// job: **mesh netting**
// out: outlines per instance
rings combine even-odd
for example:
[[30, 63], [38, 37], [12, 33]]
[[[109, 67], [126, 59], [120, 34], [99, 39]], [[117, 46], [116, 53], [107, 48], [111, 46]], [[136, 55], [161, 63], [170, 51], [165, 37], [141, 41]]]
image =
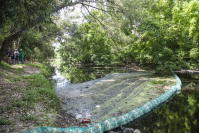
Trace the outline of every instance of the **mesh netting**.
[[178, 76], [171, 70], [172, 73], [176, 79], [177, 83], [175, 86], [171, 87], [168, 91], [156, 98], [146, 103], [142, 106], [131, 111], [123, 115], [105, 120], [101, 123], [97, 123], [92, 125], [88, 127], [83, 128], [78, 126], [71, 127], [65, 128], [47, 127], [41, 127], [25, 132], [28, 133], [44, 133], [42, 132], [49, 133], [103, 133], [104, 131], [108, 131], [114, 129], [137, 121], [159, 108], [159, 107], [163, 105], [177, 93], [180, 91], [182, 83]]

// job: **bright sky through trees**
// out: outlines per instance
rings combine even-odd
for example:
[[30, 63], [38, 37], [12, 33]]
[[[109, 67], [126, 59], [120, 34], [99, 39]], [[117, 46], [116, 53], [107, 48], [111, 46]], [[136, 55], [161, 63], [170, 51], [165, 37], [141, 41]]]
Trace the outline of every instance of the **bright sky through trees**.
[[[63, 21], [70, 21], [70, 23], [74, 23], [78, 25], [82, 24], [86, 22], [87, 22], [87, 21], [84, 16], [85, 16], [89, 15], [88, 10], [87, 12], [85, 8], [81, 8], [82, 5], [80, 4], [78, 4], [72, 7], [68, 7], [67, 9], [65, 8], [59, 11], [59, 17], [60, 15], [59, 19], [60, 18], [57, 23], [58, 24]], [[58, 42], [54, 43], [53, 42], [53, 46], [55, 47], [55, 52], [57, 51], [60, 46], [60, 43]], [[65, 31], [64, 36], [70, 37], [70, 35], [66, 32]], [[94, 3], [89, 4], [95, 7], [97, 5]], [[88, 8], [90, 12], [93, 8], [92, 7], [88, 7]]]

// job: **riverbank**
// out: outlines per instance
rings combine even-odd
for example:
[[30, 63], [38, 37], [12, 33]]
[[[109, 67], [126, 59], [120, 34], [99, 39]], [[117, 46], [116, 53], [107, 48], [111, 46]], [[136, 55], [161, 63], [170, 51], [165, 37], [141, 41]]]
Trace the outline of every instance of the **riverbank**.
[[36, 62], [32, 63], [19, 64], [15, 65], [9, 65], [5, 62], [1, 62], [0, 65], [0, 132], [19, 133], [31, 130], [38, 127], [42, 127], [46, 126], [51, 127], [61, 127], [61, 124], [57, 123], [57, 119], [62, 117], [60, 110], [60, 100], [55, 93], [54, 84], [50, 77], [55, 69], [46, 64], [41, 64]]
[[[85, 63], [85, 64], [80, 62], [74, 63], [73, 61], [69, 64], [72, 65], [73, 63], [73, 66], [88, 67], [96, 67], [103, 68], [107, 67], [107, 68], [111, 67], [115, 68], [114, 67], [120, 68], [120, 70], [124, 70], [129, 72], [144, 71], [155, 72], [156, 74], [160, 74], [161, 76], [165, 75], [169, 75], [170, 77], [171, 73], [170, 70], [163, 72], [156, 71], [156, 67], [158, 67], [159, 66], [153, 63], [148, 63], [141, 65], [139, 63], [135, 62], [128, 62], [125, 64], [119, 65], [119, 64], [101, 65], [96, 65], [93, 63]], [[181, 68], [183, 69], [173, 69], [174, 73], [175, 73], [179, 76], [187, 78], [195, 79], [199, 79], [199, 68], [189, 69], [185, 69]], [[69, 60], [59, 59], [51, 59], [48, 61], [52, 62], [56, 62], [55, 63], [60, 65], [61, 64], [57, 62], [65, 62], [64, 66], [65, 65], [68, 65], [70, 61]]]

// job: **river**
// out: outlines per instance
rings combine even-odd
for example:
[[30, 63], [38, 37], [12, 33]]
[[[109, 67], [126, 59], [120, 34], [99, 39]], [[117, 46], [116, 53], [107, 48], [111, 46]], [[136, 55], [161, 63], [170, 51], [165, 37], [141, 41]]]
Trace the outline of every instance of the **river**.
[[[183, 84], [181, 93], [174, 96], [171, 100], [161, 107], [156, 111], [136, 122], [127, 126], [127, 127], [135, 129], [139, 129], [143, 133], [163, 133], [167, 132], [178, 133], [195, 133], [199, 132], [199, 81], [192, 79], [184, 79], [182, 76], [181, 79]], [[75, 66], [59, 65], [59, 71], [56, 67], [56, 75], [54, 76], [57, 80], [59, 86], [65, 86], [71, 84], [81, 83], [101, 78], [108, 74], [113, 73], [127, 73], [134, 72], [134, 70], [128, 70], [117, 67], [85, 67]], [[76, 119], [82, 118], [81, 114], [76, 114]], [[87, 114], [83, 117], [90, 117], [90, 113]], [[66, 105], [61, 106], [64, 108]]]

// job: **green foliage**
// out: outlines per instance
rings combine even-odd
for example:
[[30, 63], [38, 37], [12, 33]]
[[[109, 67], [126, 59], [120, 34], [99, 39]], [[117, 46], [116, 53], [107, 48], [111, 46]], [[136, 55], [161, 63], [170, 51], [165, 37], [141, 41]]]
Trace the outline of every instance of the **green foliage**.
[[35, 115], [32, 114], [28, 115], [27, 115], [20, 118], [20, 120], [31, 120], [35, 121], [39, 118]]
[[15, 78], [14, 77], [14, 81], [21, 81], [22, 79], [20, 76]]
[[12, 105], [10, 103], [9, 105], [5, 107], [1, 107], [1, 109], [3, 112], [8, 110], [12, 109]]
[[3, 61], [1, 61], [0, 64], [0, 68], [3, 69], [10, 70], [11, 69], [10, 65], [6, 63]]
[[[58, 52], [59, 52], [61, 57], [75, 62], [80, 61], [87, 64], [88, 63], [93, 63], [96, 65], [108, 65], [112, 63], [110, 62], [123, 62], [120, 60], [125, 60], [124, 56], [120, 57], [118, 57], [118, 53], [124, 51], [119, 51], [114, 45], [114, 40], [110, 37], [108, 37], [107, 32], [101, 25], [101, 24], [95, 22], [97, 21], [92, 18], [93, 17], [88, 17], [89, 19], [89, 23], [85, 23], [78, 26], [80, 27], [75, 28], [73, 31], [77, 33], [73, 35], [72, 38], [68, 38], [66, 42], [62, 43], [60, 48]], [[96, 16], [101, 16], [102, 21], [104, 21], [108, 16], [98, 11], [92, 11], [91, 13]]]
[[167, 81], [165, 80], [152, 80], [151, 83], [154, 84], [163, 84]]
[[14, 102], [15, 106], [18, 107], [22, 107], [24, 104], [25, 103], [21, 100], [16, 101], [18, 102]]
[[[83, 63], [93, 63], [96, 65], [109, 65], [113, 62], [117, 62], [120, 64], [124, 64], [128, 61], [136, 62], [142, 65], [148, 64], [150, 63], [156, 66], [155, 70], [164, 74], [169, 71], [169, 68], [176, 69], [193, 69], [199, 67], [199, 24], [198, 26], [199, 18], [199, 5], [197, 0], [186, 1], [161, 0], [153, 1], [147, 0], [149, 1], [128, 1], [122, 2], [118, 1], [118, 5], [123, 9], [123, 13], [115, 13], [105, 14], [94, 10], [90, 13], [98, 18], [102, 24], [108, 26], [103, 28], [101, 24], [96, 22], [94, 18], [90, 16], [87, 16], [88, 22], [80, 25], [78, 27], [74, 26], [73, 33], [74, 33], [70, 38], [66, 38], [67, 41], [62, 43], [59, 51], [61, 58], [74, 62], [80, 61]], [[101, 7], [103, 6], [99, 5], [97, 6]]]
[[190, 69], [196, 68], [199, 66], [198, 53], [199, 49], [198, 38], [194, 36], [199, 34], [199, 28], [196, 22], [198, 22], [198, 1], [194, 0], [187, 2], [180, 2], [160, 0], [154, 3], [147, 9], [149, 17], [145, 18], [144, 20], [138, 28], [137, 32], [143, 35], [137, 41], [133, 43], [132, 52], [133, 52], [137, 62], [140, 62], [140, 64], [153, 63], [159, 66], [155, 69], [160, 72], [164, 72], [170, 68], [177, 69], [185, 68]]
[[0, 117], [0, 125], [9, 125], [13, 123], [11, 120], [8, 120], [4, 118]]
[[[1, 28], [3, 25], [11, 23], [13, 21], [16, 26], [23, 25], [24, 25], [29, 22], [30, 22], [39, 16], [44, 15], [48, 17], [51, 12], [51, 8], [55, 5], [53, 0], [49, 0], [48, 2], [44, 1], [40, 1], [36, 0], [37, 1], [26, 0], [22, 0], [12, 1], [2, 0], [1, 2], [1, 6], [0, 23]], [[31, 25], [34, 25], [34, 23], [31, 23]]]
[[32, 88], [27, 90], [26, 90], [24, 95], [23, 98], [24, 101], [35, 102], [36, 100], [37, 92], [33, 89]]
[[54, 68], [43, 65], [40, 70], [40, 73], [46, 77], [49, 77], [51, 75]]
[[[54, 86], [53, 82], [50, 81], [46, 78], [50, 76], [52, 72], [52, 68], [51, 67], [42, 65], [43, 66], [38, 65], [36, 65], [41, 67], [41, 73], [36, 74], [28, 76], [23, 76], [20, 78], [27, 79], [29, 86], [25, 92], [23, 96], [23, 103], [27, 102], [31, 104], [29, 105], [35, 105], [33, 104], [39, 101], [42, 102], [46, 102], [48, 103], [47, 106], [54, 108], [58, 111], [60, 110], [60, 100], [56, 94], [54, 87]], [[49, 102], [50, 101], [52, 102]]]
[[15, 71], [15, 73], [20, 74], [24, 72], [24, 69], [22, 68], [17, 68]]
[[[37, 59], [37, 61], [41, 61], [45, 60], [54, 56], [54, 47], [52, 47], [52, 45], [51, 41], [54, 39], [55, 39], [56, 34], [54, 33], [60, 33], [60, 29], [56, 26], [52, 24], [45, 24], [46, 27], [48, 27], [47, 30], [46, 30], [42, 32], [36, 31], [38, 30], [34, 28], [32, 29], [25, 35], [20, 38], [20, 43], [19, 48], [23, 49], [23, 50], [25, 54], [25, 58], [26, 58], [29, 60]], [[47, 34], [51, 34], [53, 36], [48, 36]]]
[[45, 65], [40, 64], [42, 63], [35, 62], [33, 63], [28, 63], [24, 65], [34, 67], [41, 68]]

